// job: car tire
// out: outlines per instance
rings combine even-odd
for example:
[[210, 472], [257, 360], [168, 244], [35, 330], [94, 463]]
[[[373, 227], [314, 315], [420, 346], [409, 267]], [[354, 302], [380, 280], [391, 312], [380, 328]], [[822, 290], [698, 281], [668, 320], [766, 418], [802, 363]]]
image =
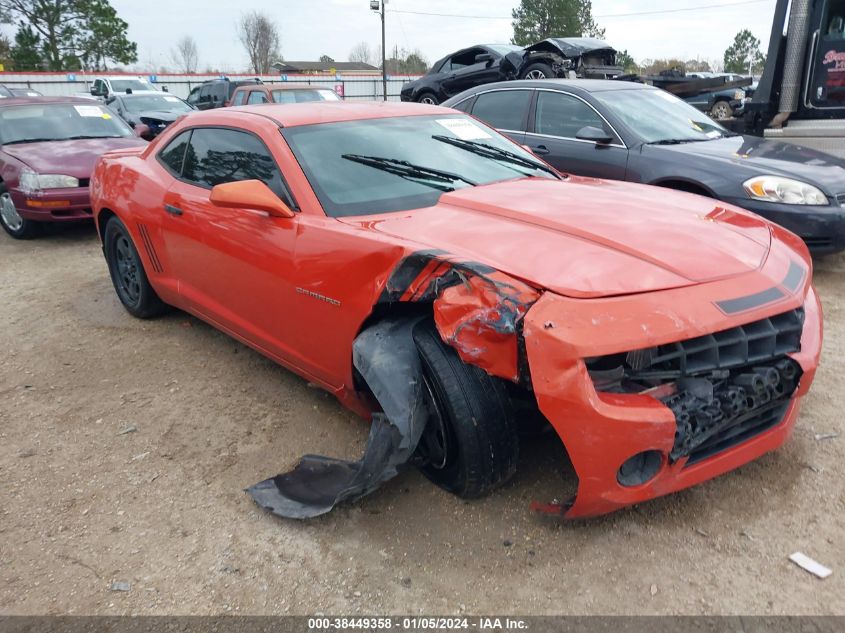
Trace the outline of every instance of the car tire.
[[169, 306], [160, 299], [150, 284], [142, 263], [140, 256], [126, 227], [116, 216], [107, 222], [104, 233], [104, 250], [111, 278], [118, 297], [127, 311], [137, 318], [145, 319], [158, 316], [169, 310]]
[[712, 106], [710, 113], [710, 117], [718, 121], [732, 119], [733, 113], [730, 104], [726, 101], [718, 101]]
[[439, 105], [440, 101], [434, 93], [430, 91], [426, 91], [419, 94], [417, 102], [425, 104], [434, 105]]
[[550, 79], [555, 77], [554, 72], [550, 65], [538, 62], [530, 65], [522, 73], [521, 79], [539, 80], [544, 79]]
[[22, 240], [31, 239], [39, 235], [41, 231], [41, 227], [40, 223], [26, 219], [20, 216], [15, 206], [10, 194], [4, 183], [0, 183], [0, 223], [5, 231], [13, 238]]
[[433, 483], [462, 498], [479, 498], [508, 481], [516, 471], [519, 449], [518, 428], [506, 387], [502, 380], [491, 376], [481, 369], [464, 363], [454, 349], [443, 342], [432, 320], [426, 319], [415, 326], [413, 335], [421, 360], [426, 392], [430, 399], [432, 415], [422, 437], [417, 455], [423, 459], [420, 469]]

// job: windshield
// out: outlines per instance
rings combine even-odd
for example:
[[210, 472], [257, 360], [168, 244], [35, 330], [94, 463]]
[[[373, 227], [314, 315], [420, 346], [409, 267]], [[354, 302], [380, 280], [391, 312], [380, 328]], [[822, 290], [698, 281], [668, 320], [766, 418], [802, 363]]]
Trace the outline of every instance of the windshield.
[[334, 91], [326, 89], [309, 89], [283, 89], [273, 90], [272, 93], [274, 102], [282, 104], [291, 103], [297, 103], [321, 101], [339, 101], [340, 99]]
[[8, 98], [13, 96], [13, 95], [5, 86], [1, 85], [0, 86], [0, 98]]
[[665, 91], [654, 89], [631, 89], [629, 90], [612, 90], [593, 93], [594, 97], [627, 125], [644, 143], [662, 143], [704, 141], [733, 135], [729, 131], [690, 105]]
[[138, 91], [153, 90], [153, 87], [149, 84], [139, 79], [113, 79], [115, 80], [110, 80], [112, 91], [116, 93], [122, 93], [129, 89], [133, 91]]
[[[529, 177], [556, 179], [534, 156], [492, 130], [463, 115], [413, 116], [311, 125], [283, 129], [282, 133], [296, 156], [326, 213], [333, 217], [375, 214], [429, 207], [436, 204], [443, 192], [501, 181]], [[443, 138], [450, 139], [455, 143], [444, 142]]]
[[193, 110], [189, 105], [177, 97], [164, 95], [144, 95], [136, 97], [128, 97], [123, 99], [123, 104], [126, 110], [133, 113], [138, 113], [147, 111], [187, 112]]
[[104, 107], [99, 105], [55, 104], [34, 104], [0, 108], [0, 144], [8, 144], [67, 140], [79, 138], [95, 138], [128, 137], [133, 135], [132, 130], [121, 120]]

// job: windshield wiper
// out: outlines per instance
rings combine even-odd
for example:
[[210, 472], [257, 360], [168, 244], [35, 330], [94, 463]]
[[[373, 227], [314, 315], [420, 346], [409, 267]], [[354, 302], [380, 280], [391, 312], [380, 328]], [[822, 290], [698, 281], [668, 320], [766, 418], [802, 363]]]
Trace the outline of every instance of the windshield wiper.
[[711, 138], [697, 138], [693, 139], [663, 139], [646, 143], [649, 145], [673, 145], [690, 143], [707, 141], [712, 140], [716, 140]]
[[77, 135], [55, 140], [82, 140], [91, 139], [114, 138], [123, 138], [119, 135]]
[[478, 183], [453, 173], [417, 165], [403, 160], [354, 154], [343, 154], [342, 158], [381, 170], [444, 191], [453, 191], [455, 187], [444, 185], [460, 181], [472, 186], [477, 186]]
[[484, 157], [547, 172], [560, 180], [560, 175], [552, 168], [509, 151], [482, 143], [441, 135], [433, 135], [432, 139], [442, 142], [461, 148]]

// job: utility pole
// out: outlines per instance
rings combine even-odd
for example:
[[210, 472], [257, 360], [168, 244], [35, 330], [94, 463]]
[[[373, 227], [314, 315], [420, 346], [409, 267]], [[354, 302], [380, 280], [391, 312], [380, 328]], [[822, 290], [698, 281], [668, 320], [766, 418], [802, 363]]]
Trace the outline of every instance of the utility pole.
[[371, 10], [380, 12], [381, 22], [381, 34], [382, 42], [381, 46], [382, 56], [382, 71], [383, 97], [384, 101], [387, 101], [388, 97], [387, 91], [386, 42], [385, 7], [387, 0], [370, 0], [370, 6]]

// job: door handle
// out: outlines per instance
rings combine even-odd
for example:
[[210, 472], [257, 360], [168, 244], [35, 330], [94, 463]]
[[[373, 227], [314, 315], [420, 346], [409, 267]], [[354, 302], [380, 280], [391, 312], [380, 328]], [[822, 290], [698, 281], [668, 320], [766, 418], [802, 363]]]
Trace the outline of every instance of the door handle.
[[537, 154], [538, 155], [546, 155], [550, 153], [550, 150], [544, 145], [539, 145], [539, 146], [532, 148], [533, 153]]
[[183, 210], [177, 207], [168, 204], [164, 204], [164, 210], [169, 214], [175, 216], [183, 216]]

